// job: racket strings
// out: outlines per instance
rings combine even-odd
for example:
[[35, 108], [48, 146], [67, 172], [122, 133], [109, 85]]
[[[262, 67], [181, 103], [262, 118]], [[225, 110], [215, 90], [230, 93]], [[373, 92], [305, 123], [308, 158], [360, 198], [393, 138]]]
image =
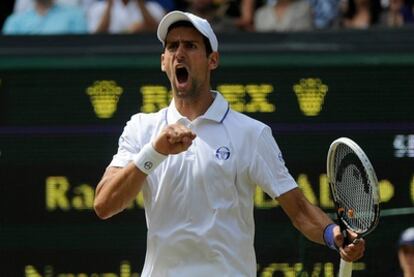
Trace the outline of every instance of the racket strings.
[[352, 149], [345, 145], [340, 145], [337, 150], [335, 162], [336, 182], [335, 191], [339, 205], [343, 214], [343, 218], [348, 225], [358, 233], [366, 233], [376, 219], [374, 208], [375, 200], [371, 191], [370, 190], [371, 186], [364, 168], [357, 157], [352, 150]]

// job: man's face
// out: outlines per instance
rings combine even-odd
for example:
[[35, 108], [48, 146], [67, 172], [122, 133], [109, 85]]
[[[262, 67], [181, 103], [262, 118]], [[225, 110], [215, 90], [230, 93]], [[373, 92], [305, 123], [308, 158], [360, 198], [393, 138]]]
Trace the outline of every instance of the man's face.
[[412, 274], [414, 274], [414, 246], [410, 245], [405, 245], [400, 247], [398, 254], [400, 262], [400, 265], [404, 272], [409, 272]]
[[167, 75], [171, 83], [174, 96], [182, 98], [193, 97], [197, 97], [202, 92], [210, 89], [210, 71], [216, 68], [218, 64], [218, 53], [214, 52], [207, 56], [205, 46], [203, 40], [203, 36], [194, 28], [185, 26], [173, 28], [167, 35], [165, 42], [165, 48], [164, 52], [161, 56], [161, 68]]

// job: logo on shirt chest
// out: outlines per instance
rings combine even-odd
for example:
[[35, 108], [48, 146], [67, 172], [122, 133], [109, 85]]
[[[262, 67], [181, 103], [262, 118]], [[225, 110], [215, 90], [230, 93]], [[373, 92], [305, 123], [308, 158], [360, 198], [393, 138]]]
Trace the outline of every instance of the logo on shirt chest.
[[230, 157], [230, 150], [229, 148], [225, 146], [221, 146], [216, 150], [215, 155], [218, 160], [228, 160]]

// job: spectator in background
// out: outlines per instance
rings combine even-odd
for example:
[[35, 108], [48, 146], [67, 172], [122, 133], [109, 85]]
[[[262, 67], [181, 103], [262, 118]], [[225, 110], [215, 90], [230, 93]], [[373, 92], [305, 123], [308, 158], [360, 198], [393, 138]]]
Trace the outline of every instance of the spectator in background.
[[318, 29], [328, 28], [334, 26], [337, 19], [339, 15], [340, 0], [309, 0], [311, 7], [312, 7], [314, 23], [314, 27]]
[[402, 0], [390, 0], [388, 6], [382, 15], [380, 21], [383, 26], [390, 27], [401, 27], [407, 24], [412, 24], [414, 21], [413, 8], [408, 1]]
[[256, 31], [261, 32], [269, 32], [274, 31], [278, 32], [293, 31], [301, 31], [313, 29], [313, 22], [312, 9], [308, 0], [279, 0], [273, 4], [267, 4], [257, 9], [254, 16], [254, 26]]
[[215, 17], [219, 13], [218, 10], [219, 5], [216, 4], [215, 1], [211, 0], [187, 0], [187, 5], [185, 9], [186, 12], [194, 13], [196, 15], [201, 16], [199, 17], [205, 16], [204, 18], [209, 21]]
[[226, 15], [226, 6], [213, 0], [188, 0], [188, 6], [185, 10], [200, 17], [204, 18], [209, 21], [212, 27], [215, 32], [231, 31], [235, 31], [235, 26], [232, 22], [231, 18]]
[[159, 22], [165, 14], [165, 11], [161, 5], [156, 2], [141, 0], [105, 0], [107, 1], [97, 2], [93, 4], [88, 12], [88, 28], [91, 33], [134, 33], [151, 31], [155, 31]]
[[32, 34], [78, 34], [87, 32], [87, 27], [84, 13], [79, 9], [75, 7], [67, 7], [55, 4], [53, 0], [34, 0], [34, 7], [28, 11], [19, 13], [14, 13], [8, 17], [3, 27], [3, 34], [10, 34], [28, 35]]
[[345, 28], [356, 29], [366, 29], [375, 25], [379, 22], [379, 19], [381, 11], [381, 7], [380, 0], [348, 0], [345, 4], [344, 10], [342, 18], [341, 26]]
[[[91, 5], [92, 4], [99, 0], [55, 0], [56, 4], [71, 6], [75, 6], [81, 8], [86, 14], [86, 12]], [[28, 11], [34, 8], [34, 1], [32, 0], [16, 0], [14, 6], [14, 11], [15, 13], [24, 12]]]
[[403, 273], [402, 277], [414, 277], [414, 227], [412, 227], [407, 229], [401, 234], [398, 245], [399, 246], [398, 251], [398, 255], [400, 266], [401, 269]]
[[253, 29], [253, 19], [255, 0], [242, 0], [238, 1], [218, 0], [187, 0], [188, 4], [185, 10], [208, 20], [215, 32], [231, 32], [239, 30], [252, 31]]
[[239, 0], [231, 1], [221, 0], [228, 6], [227, 8], [226, 15], [230, 16], [234, 20], [234, 24], [238, 29], [246, 31], [254, 31], [254, 23], [253, 23], [255, 8], [261, 4], [261, 0]]

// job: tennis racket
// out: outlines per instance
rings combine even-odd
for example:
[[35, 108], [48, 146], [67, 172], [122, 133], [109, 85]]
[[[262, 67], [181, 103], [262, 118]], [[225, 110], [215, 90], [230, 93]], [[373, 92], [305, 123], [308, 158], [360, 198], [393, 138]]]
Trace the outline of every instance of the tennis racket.
[[[377, 178], [374, 170], [368, 158], [361, 148], [351, 139], [342, 137], [335, 140], [330, 146], [327, 157], [327, 173], [333, 200], [336, 206], [338, 222], [345, 239], [345, 245], [350, 243], [347, 237], [347, 229], [357, 234], [357, 237], [354, 243], [360, 238], [374, 230], [378, 223], [380, 210], [379, 205], [380, 201]], [[350, 277], [352, 274], [352, 262], [347, 262], [341, 259], [338, 277]]]

